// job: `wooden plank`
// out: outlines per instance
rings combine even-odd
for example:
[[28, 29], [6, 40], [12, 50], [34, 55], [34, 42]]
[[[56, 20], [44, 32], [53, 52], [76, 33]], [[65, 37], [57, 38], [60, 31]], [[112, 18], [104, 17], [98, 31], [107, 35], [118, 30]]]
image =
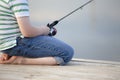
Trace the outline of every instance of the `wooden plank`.
[[118, 62], [101, 61], [95, 60], [78, 59], [73, 59], [68, 65], [64, 66], [49, 66], [33, 65], [10, 65], [0, 64], [0, 80], [120, 80], [120, 63]]

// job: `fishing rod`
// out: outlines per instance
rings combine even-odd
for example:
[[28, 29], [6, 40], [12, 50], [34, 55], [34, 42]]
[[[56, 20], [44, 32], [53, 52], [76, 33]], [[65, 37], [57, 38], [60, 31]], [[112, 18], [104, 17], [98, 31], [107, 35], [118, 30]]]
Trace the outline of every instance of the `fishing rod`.
[[47, 27], [51, 28], [50, 29], [50, 31], [49, 36], [53, 36], [56, 35], [57, 31], [54, 27], [56, 25], [62, 20], [69, 16], [80, 9], [81, 9], [85, 6], [93, 1], [94, 0], [89, 0], [89, 1], [85, 3], [76, 9], [66, 15], [58, 20], [56, 20], [50, 24], [48, 22]]

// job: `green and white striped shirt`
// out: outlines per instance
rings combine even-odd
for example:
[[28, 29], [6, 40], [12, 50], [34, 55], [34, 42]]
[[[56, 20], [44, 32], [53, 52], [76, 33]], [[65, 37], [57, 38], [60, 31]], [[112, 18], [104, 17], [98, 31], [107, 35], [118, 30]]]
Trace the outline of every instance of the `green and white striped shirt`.
[[26, 0], [0, 0], [0, 51], [14, 47], [16, 44], [16, 39], [17, 37], [22, 35], [19, 28], [16, 18], [17, 17], [29, 16], [29, 12], [28, 1]]

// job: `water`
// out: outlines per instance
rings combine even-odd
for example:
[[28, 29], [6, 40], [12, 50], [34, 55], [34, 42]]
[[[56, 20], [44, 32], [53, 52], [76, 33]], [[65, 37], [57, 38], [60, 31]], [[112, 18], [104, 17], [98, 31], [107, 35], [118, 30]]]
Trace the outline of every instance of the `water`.
[[[59, 23], [56, 27], [58, 31], [58, 33], [55, 37], [59, 39], [64, 41], [69, 44], [75, 49], [75, 53], [74, 57], [88, 59], [108, 60], [113, 61], [120, 61], [120, 11], [119, 6], [120, 0], [95, 0], [94, 2], [88, 5], [81, 10], [78, 11], [72, 15], [68, 17]], [[50, 22], [55, 21], [53, 20], [59, 19], [64, 16], [71, 11], [83, 4], [83, 3], [89, 1], [87, 0], [35, 0], [37, 1], [31, 0], [30, 3], [31, 20], [33, 24], [37, 26], [40, 25], [45, 25]]]

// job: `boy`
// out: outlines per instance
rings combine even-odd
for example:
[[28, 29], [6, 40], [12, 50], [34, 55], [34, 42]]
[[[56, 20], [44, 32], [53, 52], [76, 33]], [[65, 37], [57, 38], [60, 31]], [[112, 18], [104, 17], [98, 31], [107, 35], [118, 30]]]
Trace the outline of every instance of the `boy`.
[[26, 0], [0, 0], [0, 50], [2, 54], [1, 53], [0, 59], [0, 63], [3, 64], [31, 64], [50, 65], [63, 65], [67, 63], [72, 59], [73, 55], [73, 49], [68, 45], [61, 41], [49, 36], [48, 35], [50, 31], [49, 27], [45, 26], [35, 27], [31, 25], [29, 18], [29, 12], [28, 1]]

